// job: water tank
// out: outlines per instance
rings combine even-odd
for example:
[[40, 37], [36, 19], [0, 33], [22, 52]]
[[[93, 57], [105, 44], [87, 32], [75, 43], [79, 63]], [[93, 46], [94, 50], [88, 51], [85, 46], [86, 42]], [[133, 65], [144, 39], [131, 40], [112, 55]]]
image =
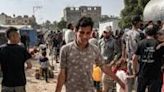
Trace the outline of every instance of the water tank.
[[164, 0], [152, 0], [150, 1], [149, 1], [145, 8], [143, 13], [144, 19], [144, 21], [152, 21], [150, 20], [155, 21], [161, 20], [164, 21]]

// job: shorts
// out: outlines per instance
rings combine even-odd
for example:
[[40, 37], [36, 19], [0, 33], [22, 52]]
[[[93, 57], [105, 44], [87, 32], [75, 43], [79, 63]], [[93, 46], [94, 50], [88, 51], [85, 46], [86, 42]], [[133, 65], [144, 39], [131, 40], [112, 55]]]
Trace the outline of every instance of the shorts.
[[100, 81], [94, 81], [94, 87], [98, 90], [102, 89], [101, 88]]
[[2, 86], [2, 88], [1, 92], [26, 92], [25, 87], [26, 86], [22, 86], [10, 87]]

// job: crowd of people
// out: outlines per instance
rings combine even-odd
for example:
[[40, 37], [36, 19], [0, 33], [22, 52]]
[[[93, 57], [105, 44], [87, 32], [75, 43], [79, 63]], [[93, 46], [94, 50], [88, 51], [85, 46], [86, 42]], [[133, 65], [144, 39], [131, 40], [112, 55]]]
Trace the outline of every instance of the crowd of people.
[[[42, 55], [39, 59], [40, 65], [41, 65], [42, 75], [44, 75], [46, 81], [48, 84], [48, 67], [51, 66], [54, 60], [58, 63], [60, 63], [60, 69], [55, 90], [55, 92], [61, 92], [63, 86], [64, 84], [66, 88], [66, 92], [131, 92], [134, 90], [137, 92], [145, 92], [146, 89], [149, 92], [164, 92], [162, 82], [164, 54], [164, 30], [163, 23], [159, 21], [156, 23], [150, 20], [148, 23], [142, 22], [141, 16], [132, 16], [132, 26], [126, 31], [122, 30], [118, 30], [114, 31], [110, 25], [106, 26], [102, 29], [103, 33], [99, 34], [97, 29], [93, 28], [94, 27], [94, 23], [90, 17], [84, 17], [80, 18], [76, 25], [69, 23], [66, 30], [63, 34], [59, 33], [50, 34], [48, 39], [45, 40], [45, 43], [40, 44], [41, 54]], [[8, 39], [8, 42], [0, 47], [0, 59], [1, 69], [3, 74], [2, 87], [2, 92], [26, 92], [25, 88], [26, 80], [25, 73], [25, 69], [28, 69], [32, 67], [32, 65], [29, 59], [33, 57], [24, 46], [20, 44], [20, 38], [17, 28], [11, 27], [6, 30], [6, 35]], [[51, 49], [49, 55], [53, 58], [52, 62], [47, 56], [47, 49]], [[24, 63], [28, 64], [25, 68]]]
[[[94, 92], [95, 90], [98, 92], [130, 92], [134, 91], [139, 92], [144, 92], [148, 89], [148, 92], [161, 92], [162, 86], [162, 69], [164, 53], [163, 47], [164, 45], [164, 30], [162, 22], [158, 21], [157, 22], [149, 21], [148, 23], [142, 22], [141, 16], [132, 16], [132, 25], [127, 31], [122, 31], [116, 30], [115, 35], [113, 33], [114, 31], [110, 25], [103, 28], [103, 32], [101, 37], [97, 37], [98, 32], [93, 28], [93, 22], [90, 18], [86, 17], [81, 18], [75, 26], [73, 31], [74, 33], [74, 40], [68, 43], [61, 48], [60, 56], [59, 56], [61, 68], [58, 78], [57, 88], [55, 92], [61, 92], [62, 86], [65, 85], [67, 92]], [[95, 88], [92, 87], [95, 86]]]

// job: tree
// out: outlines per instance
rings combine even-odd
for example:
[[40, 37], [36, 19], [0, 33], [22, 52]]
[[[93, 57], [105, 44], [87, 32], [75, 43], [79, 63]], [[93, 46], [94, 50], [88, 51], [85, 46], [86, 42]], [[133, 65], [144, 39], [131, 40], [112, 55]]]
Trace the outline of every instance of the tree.
[[63, 19], [65, 18], [60, 18], [62, 19], [58, 22], [57, 26], [59, 30], [63, 30], [61, 29], [66, 28], [66, 26], [67, 22]]
[[56, 30], [57, 24], [57, 22], [55, 20], [52, 24], [49, 20], [46, 20], [46, 22], [42, 24], [43, 27], [47, 29], [52, 31]]
[[[32, 28], [37, 29], [40, 27], [39, 24], [37, 24], [35, 17], [36, 16], [32, 16], [32, 19], [29, 20], [29, 24], [30, 24]], [[15, 15], [16, 14], [12, 15], [15, 16]]]
[[46, 20], [45, 24], [44, 22], [44, 27], [48, 29], [50, 29], [51, 23], [49, 20]]
[[37, 23], [33, 21], [33, 22], [30, 23], [31, 27], [35, 29], [39, 28], [40, 27]]
[[57, 23], [58, 25], [57, 21], [55, 21], [52, 23], [52, 27], [56, 32], [57, 28]]
[[138, 0], [139, 6], [141, 6], [142, 9], [143, 7], [143, 10], [146, 5], [150, 0]]
[[67, 24], [65, 20], [63, 19], [65, 18], [61, 18], [61, 20], [59, 22], [55, 21], [52, 22], [52, 23], [48, 20], [46, 20], [46, 22], [42, 24], [42, 28], [43, 27], [49, 30], [54, 31], [63, 30], [61, 29], [66, 28], [66, 24]]
[[135, 15], [138, 15], [143, 16], [144, 6], [145, 8], [146, 4], [151, 0], [124, 0], [124, 4], [125, 6], [123, 10], [121, 12], [121, 19], [119, 23], [120, 28], [126, 28], [131, 26], [131, 17]]
[[110, 19], [108, 15], [102, 15], [100, 19], [101, 22], [105, 21]]

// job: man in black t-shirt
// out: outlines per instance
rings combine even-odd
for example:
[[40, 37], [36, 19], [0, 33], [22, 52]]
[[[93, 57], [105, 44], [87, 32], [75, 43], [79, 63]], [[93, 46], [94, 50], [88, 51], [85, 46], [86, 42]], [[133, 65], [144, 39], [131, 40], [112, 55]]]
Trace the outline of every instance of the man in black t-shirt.
[[[163, 57], [162, 56], [163, 63], [164, 64], [164, 28], [163, 28], [157, 32], [157, 40], [158, 40], [160, 44], [156, 47], [157, 51], [159, 51], [159, 55], [162, 55]], [[163, 64], [163, 69], [164, 69], [164, 65]]]
[[26, 48], [17, 44], [20, 42], [20, 38], [16, 28], [12, 27], [11, 27], [6, 31], [6, 35], [8, 39], [8, 43], [1, 46], [0, 47], [0, 63], [3, 75], [2, 85], [2, 89], [1, 92], [26, 92], [25, 87], [26, 81], [25, 74], [25, 70], [24, 63], [28, 64], [27, 65], [27, 69], [32, 67], [31, 63], [28, 61], [27, 60], [31, 58], [31, 56], [26, 49]]
[[160, 44], [156, 47], [156, 48], [159, 53], [157, 54], [162, 56], [162, 61], [163, 65], [162, 66], [162, 70], [161, 68], [163, 75], [163, 81], [162, 88], [161, 92], [164, 92], [164, 28], [163, 28], [157, 32], [157, 38]]
[[[145, 92], [145, 90], [148, 86], [148, 92], [161, 92], [161, 78], [160, 80], [161, 72], [161, 68], [162, 64], [161, 57], [162, 57], [159, 51], [156, 50], [156, 46], [158, 45], [158, 41], [154, 38], [155, 33], [156, 35], [156, 30], [155, 26], [151, 25], [146, 29], [146, 39], [145, 39], [140, 42], [139, 43], [133, 59], [133, 65], [134, 71], [133, 69], [134, 74], [138, 75], [138, 79], [137, 92]], [[137, 64], [139, 64], [139, 71], [137, 71], [137, 67], [136, 69]]]

